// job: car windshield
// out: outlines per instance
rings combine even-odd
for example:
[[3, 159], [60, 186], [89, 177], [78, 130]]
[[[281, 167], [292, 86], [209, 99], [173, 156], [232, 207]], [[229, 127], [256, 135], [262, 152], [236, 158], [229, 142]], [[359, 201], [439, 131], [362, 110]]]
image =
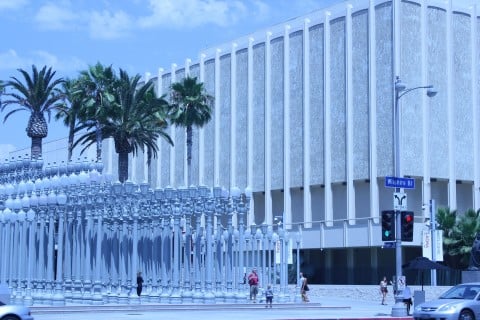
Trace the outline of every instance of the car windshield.
[[480, 291], [480, 284], [478, 285], [468, 285], [462, 284], [451, 288], [440, 296], [440, 299], [464, 299], [471, 300], [475, 299], [478, 294]]

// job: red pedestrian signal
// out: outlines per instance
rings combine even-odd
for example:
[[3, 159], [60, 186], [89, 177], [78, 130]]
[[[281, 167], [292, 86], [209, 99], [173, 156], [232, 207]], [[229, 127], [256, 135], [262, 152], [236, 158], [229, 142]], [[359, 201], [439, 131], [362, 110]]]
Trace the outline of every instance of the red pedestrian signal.
[[410, 242], [414, 241], [413, 240], [414, 224], [414, 212], [410, 211], [402, 211], [401, 214], [401, 241]]

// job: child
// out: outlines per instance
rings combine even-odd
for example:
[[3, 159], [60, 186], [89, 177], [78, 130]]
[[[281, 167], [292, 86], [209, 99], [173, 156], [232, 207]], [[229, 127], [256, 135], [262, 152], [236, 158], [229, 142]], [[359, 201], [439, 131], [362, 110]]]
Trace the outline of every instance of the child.
[[268, 308], [268, 307], [272, 308], [273, 292], [272, 286], [269, 284], [265, 292], [266, 300], [266, 306], [264, 307]]

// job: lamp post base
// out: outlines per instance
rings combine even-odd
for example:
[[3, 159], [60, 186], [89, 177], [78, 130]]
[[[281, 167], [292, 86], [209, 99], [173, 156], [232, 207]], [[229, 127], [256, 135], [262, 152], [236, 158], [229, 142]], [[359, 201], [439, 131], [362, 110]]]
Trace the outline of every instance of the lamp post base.
[[405, 304], [402, 302], [396, 302], [394, 306], [392, 307], [391, 316], [394, 317], [406, 317], [407, 315], [407, 310]]

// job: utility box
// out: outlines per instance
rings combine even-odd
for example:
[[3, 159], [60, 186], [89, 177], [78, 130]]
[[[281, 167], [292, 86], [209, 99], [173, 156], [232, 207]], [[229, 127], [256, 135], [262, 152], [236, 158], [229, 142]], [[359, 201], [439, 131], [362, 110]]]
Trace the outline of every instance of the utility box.
[[423, 291], [414, 291], [414, 297], [413, 295], [414, 300], [413, 301], [414, 307], [415, 307], [424, 302], [425, 302], [425, 291], [421, 290]]

